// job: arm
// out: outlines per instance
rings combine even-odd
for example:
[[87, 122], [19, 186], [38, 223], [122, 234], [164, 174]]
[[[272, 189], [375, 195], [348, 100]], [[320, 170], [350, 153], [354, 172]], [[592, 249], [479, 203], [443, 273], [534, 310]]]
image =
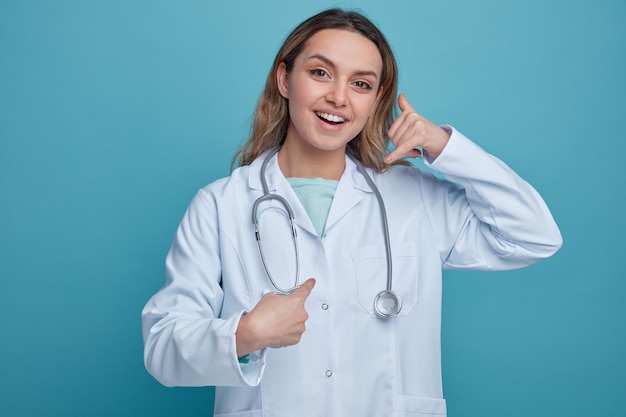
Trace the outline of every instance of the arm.
[[[144, 345], [144, 359], [147, 370], [160, 382], [168, 386], [245, 386], [256, 385], [260, 382], [265, 365], [265, 347], [278, 348], [298, 343], [305, 329], [305, 322], [308, 318], [304, 304], [315, 283], [315, 279], [309, 279], [291, 295], [266, 294], [257, 305], [248, 312], [242, 310], [223, 318], [224, 293], [220, 284], [221, 279], [230, 279], [230, 286], [241, 295], [249, 291], [242, 276], [238, 257], [228, 260], [226, 253], [238, 253], [237, 248], [225, 249], [237, 245], [219, 231], [217, 210], [214, 197], [201, 190], [191, 203], [178, 229], [166, 261], [166, 285], [149, 300], [142, 313]], [[242, 364], [237, 358], [249, 356]]]
[[192, 201], [178, 229], [166, 261], [166, 285], [148, 301], [142, 313], [145, 367], [156, 379], [167, 386], [258, 385], [264, 366], [264, 352], [251, 356], [250, 362], [245, 365], [239, 364], [236, 349], [235, 334], [243, 311], [229, 317], [221, 317], [222, 304], [224, 296], [220, 283], [222, 270], [219, 247], [219, 236], [216, 205], [207, 193], [201, 190]]
[[402, 94], [399, 98], [399, 105], [402, 112], [389, 131], [389, 135], [396, 148], [386, 159], [389, 164], [403, 155], [415, 157], [423, 154], [426, 165], [444, 174], [451, 182], [443, 182], [429, 175], [422, 175], [421, 190], [429, 224], [437, 238], [444, 268], [509, 269], [525, 266], [552, 255], [560, 248], [563, 240], [547, 206], [536, 190], [501, 161], [490, 155], [452, 128], [442, 128], [425, 119], [412, 108]]
[[455, 269], [464, 268], [491, 270], [513, 269], [529, 265], [553, 255], [562, 245], [562, 239], [558, 228], [547, 206], [537, 191], [500, 160], [487, 153], [456, 130], [451, 129], [452, 134], [448, 144], [436, 160], [424, 152], [424, 164], [442, 173], [454, 183], [442, 188], [433, 177], [422, 177], [422, 192], [429, 219], [441, 242], [440, 248], [445, 268]]

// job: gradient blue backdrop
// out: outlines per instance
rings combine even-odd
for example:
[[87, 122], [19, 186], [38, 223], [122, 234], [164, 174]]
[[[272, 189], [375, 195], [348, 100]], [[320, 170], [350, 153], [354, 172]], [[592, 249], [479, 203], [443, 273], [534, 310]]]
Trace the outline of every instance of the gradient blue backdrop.
[[296, 3], [292, 1], [97, 1], [75, 0], [37, 1], [0, 0], [0, 416], [210, 416], [213, 388], [163, 388], [143, 368], [139, 310], [164, 281], [164, 258], [184, 209], [198, 188], [229, 172], [230, 157], [246, 137], [252, 111], [280, 42], [297, 22], [333, 4], [361, 9], [381, 27], [396, 50], [401, 70], [401, 88], [420, 112], [437, 123], [451, 123], [512, 166], [543, 194], [562, 230], [565, 245], [554, 258], [524, 270], [501, 273], [449, 273], [445, 275], [443, 323], [444, 388], [451, 417], [626, 416], [625, 238], [624, 179], [626, 96], [626, 4], [625, 0], [513, 1], [394, 0]]

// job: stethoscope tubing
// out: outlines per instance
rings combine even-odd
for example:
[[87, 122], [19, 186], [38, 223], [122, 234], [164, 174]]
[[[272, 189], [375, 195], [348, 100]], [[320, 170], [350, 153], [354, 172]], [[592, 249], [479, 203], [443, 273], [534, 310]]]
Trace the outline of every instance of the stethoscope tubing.
[[[252, 221], [255, 231], [255, 236], [264, 268], [271, 283], [278, 292], [284, 294], [289, 294], [300, 287], [300, 261], [296, 230], [293, 211], [285, 198], [279, 195], [270, 193], [265, 174], [268, 162], [281, 148], [277, 147], [268, 153], [261, 166], [260, 175], [263, 191], [263, 195], [254, 202], [252, 210]], [[281, 288], [271, 275], [262, 246], [257, 213], [260, 203], [276, 199], [286, 209], [292, 231], [292, 237], [296, 260], [296, 271], [295, 286], [288, 288]], [[351, 153], [347, 152], [348, 157], [354, 162], [358, 170], [363, 176], [373, 192], [379, 204], [384, 235], [387, 270], [387, 276], [386, 289], [378, 293], [374, 301], [374, 309], [377, 315], [382, 318], [388, 318], [395, 317], [400, 311], [402, 304], [400, 296], [392, 290], [392, 261], [390, 237], [386, 211], [383, 199], [376, 185], [359, 160]]]
[[347, 151], [347, 154], [356, 165], [358, 170], [363, 176], [377, 198], [379, 204], [384, 234], [384, 238], [386, 251], [387, 271], [387, 284], [386, 289], [391, 291], [392, 287], [392, 265], [391, 246], [389, 234], [389, 229], [385, 205], [382, 197], [377, 187], [369, 175], [360, 161], [351, 153]]
[[[279, 151], [280, 147], [277, 147], [267, 156], [263, 162], [261, 169], [261, 181], [264, 195], [255, 200], [252, 211], [252, 220], [255, 230], [255, 236], [257, 243], [264, 268], [270, 281], [277, 291], [284, 294], [289, 294], [300, 288], [300, 264], [299, 249], [297, 239], [297, 233], [295, 225], [295, 217], [293, 211], [285, 198], [277, 194], [270, 194], [265, 176], [265, 172], [267, 164], [273, 155]], [[262, 246], [257, 214], [259, 204], [265, 201], [271, 200], [278, 200], [287, 212], [292, 233], [296, 262], [296, 271], [295, 286], [288, 288], [284, 288], [278, 285], [271, 275], [268, 264], [267, 264]]]

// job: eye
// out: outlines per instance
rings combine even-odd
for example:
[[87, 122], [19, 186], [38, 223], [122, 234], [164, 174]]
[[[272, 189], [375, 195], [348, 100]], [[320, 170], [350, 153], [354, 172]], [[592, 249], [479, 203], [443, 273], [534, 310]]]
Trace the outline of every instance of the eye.
[[321, 69], [313, 69], [309, 71], [311, 75], [321, 78], [325, 78], [327, 76], [327, 72], [325, 70]]
[[357, 88], [365, 90], [371, 90], [372, 88], [370, 84], [364, 81], [356, 81], [354, 84]]

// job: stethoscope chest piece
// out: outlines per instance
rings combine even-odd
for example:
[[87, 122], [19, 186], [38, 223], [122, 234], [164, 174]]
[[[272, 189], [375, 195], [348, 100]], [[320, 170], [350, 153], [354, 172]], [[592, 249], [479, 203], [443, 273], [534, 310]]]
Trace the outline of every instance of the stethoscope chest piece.
[[374, 309], [377, 315], [382, 318], [391, 318], [397, 316], [400, 311], [402, 306], [402, 302], [400, 296], [392, 290], [386, 289], [387, 290], [380, 291], [375, 298], [374, 303]]

